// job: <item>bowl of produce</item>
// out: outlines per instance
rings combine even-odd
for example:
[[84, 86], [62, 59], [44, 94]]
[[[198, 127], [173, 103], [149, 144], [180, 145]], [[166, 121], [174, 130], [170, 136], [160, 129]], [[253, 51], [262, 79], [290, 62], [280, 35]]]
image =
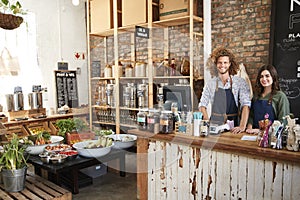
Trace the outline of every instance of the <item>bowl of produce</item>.
[[53, 156], [53, 153], [49, 152], [43, 152], [39, 154], [39, 156], [42, 162], [47, 164], [50, 163], [50, 158], [52, 154]]
[[94, 130], [95, 135], [95, 139], [98, 139], [100, 137], [109, 135], [114, 134], [114, 131], [112, 129], [108, 129], [108, 130], [103, 129], [101, 130]]
[[112, 139], [105, 137], [100, 137], [96, 140], [88, 140], [80, 142], [73, 144], [73, 148], [75, 148], [78, 152], [79, 155], [85, 157], [99, 157], [103, 156], [107, 154], [111, 151], [111, 149], [114, 144], [112, 140]]
[[68, 150], [71, 150], [72, 148], [70, 145], [66, 144], [58, 144], [54, 145], [49, 145], [45, 147], [45, 151], [50, 152], [60, 153], [60, 152]]
[[68, 156], [63, 154], [54, 154], [50, 156], [50, 160], [52, 164], [59, 164], [64, 163]]
[[68, 155], [67, 160], [71, 160], [75, 159], [78, 155], [78, 151], [76, 150], [64, 150], [66, 151], [61, 151], [60, 154], [67, 155], [67, 157]]
[[46, 146], [51, 145], [49, 146], [53, 146], [59, 144], [64, 138], [60, 136], [53, 136], [51, 135], [47, 132], [41, 132], [33, 137], [31, 136], [25, 137], [20, 140], [20, 144], [21, 143], [27, 146], [26, 148], [26, 152], [33, 155], [37, 155], [43, 152]]
[[114, 148], [124, 149], [132, 147], [135, 143], [137, 139], [137, 136], [128, 134], [113, 134], [115, 135], [111, 135], [105, 136], [112, 139], [114, 143]]

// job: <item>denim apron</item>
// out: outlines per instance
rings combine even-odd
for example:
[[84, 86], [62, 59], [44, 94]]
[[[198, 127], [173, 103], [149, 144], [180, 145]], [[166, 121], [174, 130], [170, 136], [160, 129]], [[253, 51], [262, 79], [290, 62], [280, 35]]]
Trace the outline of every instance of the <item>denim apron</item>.
[[272, 123], [274, 122], [275, 118], [275, 112], [272, 106], [272, 103], [269, 103], [268, 100], [257, 100], [253, 103], [252, 107], [254, 112], [253, 123], [253, 128], [259, 128], [259, 121], [265, 119], [265, 114], [268, 114], [269, 116], [269, 118], [268, 119], [272, 121]]
[[210, 122], [214, 124], [221, 125], [223, 125], [228, 120], [234, 120], [234, 126], [238, 125], [238, 108], [235, 102], [234, 96], [232, 92], [232, 80], [230, 76], [230, 81], [231, 87], [228, 89], [218, 88], [218, 81], [217, 81], [215, 94], [214, 95], [214, 101], [212, 107], [212, 112]]

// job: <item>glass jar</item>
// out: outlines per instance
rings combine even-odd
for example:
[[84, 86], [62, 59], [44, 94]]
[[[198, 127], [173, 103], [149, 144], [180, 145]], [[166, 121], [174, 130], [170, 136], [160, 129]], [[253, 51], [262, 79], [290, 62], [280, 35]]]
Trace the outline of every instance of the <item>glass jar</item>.
[[140, 110], [137, 114], [137, 119], [138, 129], [141, 130], [146, 131], [147, 129], [147, 113], [146, 111], [148, 110], [142, 109], [144, 110]]
[[168, 134], [173, 132], [173, 116], [172, 111], [161, 111], [160, 119], [159, 132], [159, 133]]
[[104, 76], [105, 78], [109, 78], [112, 77], [112, 66], [107, 64], [104, 69]]
[[134, 76], [133, 73], [133, 68], [131, 64], [130, 64], [126, 66], [125, 69], [125, 77], [133, 77]]
[[159, 133], [160, 117], [159, 110], [153, 109], [149, 109], [149, 114], [147, 116], [147, 127], [148, 131], [155, 134]]

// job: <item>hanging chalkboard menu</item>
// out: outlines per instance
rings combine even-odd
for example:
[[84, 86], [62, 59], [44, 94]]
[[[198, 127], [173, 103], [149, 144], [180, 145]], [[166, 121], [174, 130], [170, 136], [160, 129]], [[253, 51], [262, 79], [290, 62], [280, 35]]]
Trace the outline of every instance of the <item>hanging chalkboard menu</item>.
[[272, 32], [271, 43], [273, 47], [269, 49], [273, 50], [272, 59], [272, 63], [277, 69], [280, 79], [280, 86], [287, 96], [291, 105], [291, 112], [296, 116], [294, 117], [300, 118], [300, 108], [299, 104], [300, 100], [300, 19], [300, 5], [299, 1], [293, 0], [273, 0], [272, 21]]
[[57, 100], [57, 104], [58, 108], [63, 107], [61, 106], [67, 105], [71, 108], [79, 107], [78, 106], [79, 102], [78, 101], [78, 93], [77, 84], [76, 71], [55, 71], [56, 89]]

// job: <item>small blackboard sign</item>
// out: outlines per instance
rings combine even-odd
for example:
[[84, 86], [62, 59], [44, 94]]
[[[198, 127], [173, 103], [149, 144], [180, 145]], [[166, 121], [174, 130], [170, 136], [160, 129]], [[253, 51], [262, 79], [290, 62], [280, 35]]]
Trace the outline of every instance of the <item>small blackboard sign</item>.
[[136, 26], [135, 31], [135, 36], [138, 37], [149, 39], [149, 28], [142, 27], [140, 26]]
[[77, 84], [76, 71], [70, 71], [66, 70], [64, 71], [55, 71], [56, 92], [57, 102], [57, 107], [59, 108], [65, 105], [69, 106], [70, 108], [74, 108], [78, 107], [79, 103], [78, 98], [78, 91]]
[[300, 108], [299, 104], [300, 100], [300, 68], [299, 70], [300, 62], [300, 5], [299, 1], [281, 0], [272, 0], [272, 32], [271, 43], [273, 47], [269, 49], [273, 50], [273, 55], [271, 52], [272, 63], [277, 69], [280, 79], [279, 81], [281, 89], [284, 91], [288, 98], [291, 106], [291, 112], [296, 116], [294, 117], [300, 118]]
[[58, 62], [58, 70], [68, 70], [68, 63], [66, 62]]

